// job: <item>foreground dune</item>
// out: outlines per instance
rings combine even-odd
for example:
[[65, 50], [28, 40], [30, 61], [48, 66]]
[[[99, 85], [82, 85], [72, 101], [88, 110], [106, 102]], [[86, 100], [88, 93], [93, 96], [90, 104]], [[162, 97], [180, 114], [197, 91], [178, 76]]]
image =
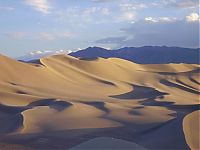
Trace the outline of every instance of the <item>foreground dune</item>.
[[199, 149], [200, 144], [199, 137], [199, 132], [200, 132], [199, 128], [200, 128], [199, 126], [200, 120], [199, 121], [200, 115], [200, 111], [198, 111], [200, 110], [196, 111], [192, 113], [191, 113], [185, 117], [183, 123], [183, 127], [186, 138], [186, 140], [188, 144], [191, 148], [192, 149]]
[[[165, 148], [170, 149], [198, 149], [199, 132], [198, 134], [199, 114], [194, 110], [199, 110], [199, 65], [193, 64], [159, 64], [143, 65], [116, 58], [111, 58], [107, 59], [99, 58], [91, 60], [79, 59], [65, 55], [56, 55], [43, 58], [32, 63], [26, 63], [17, 61], [4, 56], [0, 55], [0, 65], [1, 69], [0, 78], [0, 149], [35, 149], [69, 149], [81, 143], [97, 137], [111, 137], [132, 142], [132, 146], [137, 150], [137, 146], [143, 149], [161, 149]], [[191, 126], [196, 123], [195, 127]]]

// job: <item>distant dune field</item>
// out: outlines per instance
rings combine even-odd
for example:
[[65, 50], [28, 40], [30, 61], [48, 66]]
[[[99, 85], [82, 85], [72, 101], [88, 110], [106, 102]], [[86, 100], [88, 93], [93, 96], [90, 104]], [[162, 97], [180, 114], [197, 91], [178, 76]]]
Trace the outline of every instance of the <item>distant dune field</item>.
[[[89, 143], [94, 150], [98, 144], [102, 146], [102, 140], [113, 138], [116, 140], [109, 140], [114, 143], [119, 139], [124, 145], [129, 144], [131, 149], [199, 149], [199, 116], [200, 112], [199, 89], [200, 84], [199, 75], [200, 66], [196, 64], [137, 64], [123, 59], [115, 58], [78, 59], [67, 55], [55, 55], [42, 58], [31, 63], [22, 62], [14, 60], [0, 54], [0, 149], [70, 149], [74, 149], [83, 147]], [[94, 140], [94, 139], [104, 137], [106, 139]], [[94, 144], [90, 141], [93, 139]]]

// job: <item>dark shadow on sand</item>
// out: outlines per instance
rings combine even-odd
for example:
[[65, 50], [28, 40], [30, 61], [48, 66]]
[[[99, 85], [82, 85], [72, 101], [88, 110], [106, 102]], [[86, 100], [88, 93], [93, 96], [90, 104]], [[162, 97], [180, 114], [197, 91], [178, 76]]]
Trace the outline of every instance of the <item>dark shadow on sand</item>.
[[133, 88], [134, 89], [130, 92], [124, 93], [125, 94], [116, 95], [108, 96], [110, 97], [120, 99], [142, 99], [154, 97], [161, 96], [169, 94], [167, 93], [161, 92], [151, 87], [141, 86], [136, 85], [132, 84], [131, 84]]
[[163, 80], [160, 81], [161, 84], [171, 87], [174, 87], [182, 90], [185, 91], [195, 94], [200, 94], [200, 92], [193, 89], [188, 88], [180, 85], [178, 84], [173, 83], [169, 81], [163, 79]]
[[0, 137], [6, 134], [11, 133], [21, 128], [23, 128], [23, 116], [21, 113], [29, 109], [32, 109], [39, 106], [47, 106], [58, 111], [62, 111], [71, 106], [72, 104], [69, 102], [58, 100], [60, 101], [56, 101], [56, 99], [43, 99], [45, 100], [41, 100], [34, 102], [31, 103], [26, 106], [9, 106], [1, 104], [0, 105], [0, 115], [1, 113], [0, 120]]

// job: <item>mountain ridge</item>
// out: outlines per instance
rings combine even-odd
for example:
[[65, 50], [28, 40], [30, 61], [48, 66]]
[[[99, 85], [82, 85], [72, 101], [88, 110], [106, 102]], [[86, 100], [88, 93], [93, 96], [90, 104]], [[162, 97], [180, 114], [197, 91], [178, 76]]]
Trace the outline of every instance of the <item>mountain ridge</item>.
[[176, 63], [180, 63], [199, 64], [199, 59], [200, 49], [198, 48], [193, 49], [191, 48], [172, 47], [162, 46], [144, 46], [142, 47], [124, 47], [119, 49], [113, 50], [108, 50], [104, 48], [98, 47], [89, 47], [85, 49], [75, 52], [70, 53], [69, 55], [76, 57], [89, 58], [99, 57], [106, 58], [114, 57], [123, 59], [142, 64], [157, 64]]

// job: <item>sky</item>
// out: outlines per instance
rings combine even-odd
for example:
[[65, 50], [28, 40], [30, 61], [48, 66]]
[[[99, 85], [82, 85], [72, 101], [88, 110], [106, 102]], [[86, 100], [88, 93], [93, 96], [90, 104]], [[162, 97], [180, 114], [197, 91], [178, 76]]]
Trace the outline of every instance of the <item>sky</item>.
[[74, 51], [80, 49], [86, 48], [90, 46], [98, 46], [110, 49], [116, 49], [121, 47], [158, 46], [174, 46], [194, 48], [199, 47], [199, 0], [0, 0], [0, 53], [6, 55], [13, 57], [20, 56], [33, 51], [51, 51], [70, 50]]

